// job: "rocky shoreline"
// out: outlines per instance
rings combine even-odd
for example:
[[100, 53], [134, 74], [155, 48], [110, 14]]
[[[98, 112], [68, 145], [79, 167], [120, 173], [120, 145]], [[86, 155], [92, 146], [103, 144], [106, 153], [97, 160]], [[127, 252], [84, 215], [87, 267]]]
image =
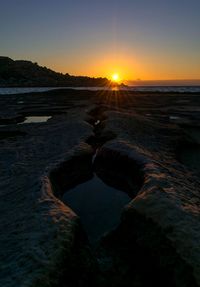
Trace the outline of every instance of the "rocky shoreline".
[[[1, 189], [0, 195], [1, 215], [0, 224], [2, 232], [0, 238], [0, 284], [5, 287], [20, 286], [145, 286], [150, 283], [154, 286], [200, 286], [200, 193], [199, 165], [194, 162], [194, 158], [199, 156], [200, 114], [200, 95], [158, 94], [112, 91], [102, 92], [64, 90], [48, 91], [50, 92], [7, 96], [0, 99], [0, 163], [2, 172], [0, 181]], [[61, 197], [63, 190], [85, 181], [90, 174], [93, 159], [96, 170], [105, 171], [102, 175], [112, 186], [118, 181], [105, 169], [114, 170], [119, 166], [126, 170], [132, 180], [137, 183], [133, 199], [124, 209], [121, 222], [118, 227], [104, 236], [95, 250], [91, 246], [76, 214], [62, 202]], [[24, 119], [31, 116], [52, 116], [47, 122], [23, 124]], [[190, 151], [195, 144], [196, 150], [192, 158]], [[128, 188], [125, 181], [121, 189]]]

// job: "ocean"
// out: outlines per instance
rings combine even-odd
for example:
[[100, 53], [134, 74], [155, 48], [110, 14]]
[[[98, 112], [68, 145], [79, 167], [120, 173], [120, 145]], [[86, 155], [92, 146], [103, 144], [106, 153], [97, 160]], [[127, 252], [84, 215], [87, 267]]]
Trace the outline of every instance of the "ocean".
[[[169, 92], [176, 93], [200, 93], [200, 86], [127, 86], [129, 87], [120, 88], [119, 90], [131, 91], [142, 92], [154, 92], [165, 93]], [[17, 87], [19, 88], [0, 88], [0, 95], [19, 94], [37, 92], [41, 92], [58, 89], [66, 89], [85, 90], [97, 91], [100, 90], [116, 90], [116, 88], [98, 87], [52, 87], [43, 87], [25, 88], [21, 88]]]

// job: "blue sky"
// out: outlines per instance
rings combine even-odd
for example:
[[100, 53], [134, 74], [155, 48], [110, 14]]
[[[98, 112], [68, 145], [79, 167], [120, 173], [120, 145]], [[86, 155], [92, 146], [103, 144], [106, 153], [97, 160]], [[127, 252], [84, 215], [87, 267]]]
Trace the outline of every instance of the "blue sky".
[[0, 19], [0, 34], [1, 40], [0, 55], [8, 56], [15, 59], [28, 59], [58, 71], [74, 74], [101, 76], [109, 76], [110, 73], [118, 71], [127, 79], [196, 79], [200, 78], [200, 0], [170, 0], [166, 1], [152, 0], [109, 0], [105, 1], [79, 0], [70, 1], [58, 0], [1, 0]]

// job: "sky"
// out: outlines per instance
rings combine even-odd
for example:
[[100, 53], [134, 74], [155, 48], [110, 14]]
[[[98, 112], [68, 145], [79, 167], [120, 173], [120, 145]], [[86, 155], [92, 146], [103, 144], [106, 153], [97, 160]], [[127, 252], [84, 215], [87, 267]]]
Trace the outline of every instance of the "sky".
[[81, 0], [0, 0], [0, 55], [18, 59], [30, 60], [59, 72], [76, 75], [101, 76], [110, 78], [113, 73], [118, 73], [121, 80], [135, 80], [200, 79], [200, 0]]

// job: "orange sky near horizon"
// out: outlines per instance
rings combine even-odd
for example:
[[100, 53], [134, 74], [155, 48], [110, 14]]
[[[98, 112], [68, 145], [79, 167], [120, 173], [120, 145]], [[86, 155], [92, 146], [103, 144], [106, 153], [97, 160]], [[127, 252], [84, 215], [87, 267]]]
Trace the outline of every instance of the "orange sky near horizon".
[[169, 56], [163, 57], [163, 55], [153, 54], [147, 56], [143, 55], [134, 55], [126, 53], [119, 55], [113, 55], [111, 52], [104, 55], [99, 55], [97, 52], [97, 55], [93, 54], [89, 60], [87, 56], [83, 54], [83, 58], [78, 60], [78, 62], [71, 62], [68, 57], [63, 55], [61, 62], [58, 58], [55, 63], [52, 63], [52, 58], [41, 59], [41, 64], [46, 66], [56, 71], [73, 75], [80, 75], [94, 77], [106, 77], [111, 80], [113, 73], [118, 73], [121, 81], [141, 80], [145, 81], [152, 80], [179, 80], [188, 79], [186, 80], [200, 79], [200, 67], [195, 56], [190, 58], [190, 62], [184, 60], [184, 58], [177, 58], [175, 54], [169, 58]]

